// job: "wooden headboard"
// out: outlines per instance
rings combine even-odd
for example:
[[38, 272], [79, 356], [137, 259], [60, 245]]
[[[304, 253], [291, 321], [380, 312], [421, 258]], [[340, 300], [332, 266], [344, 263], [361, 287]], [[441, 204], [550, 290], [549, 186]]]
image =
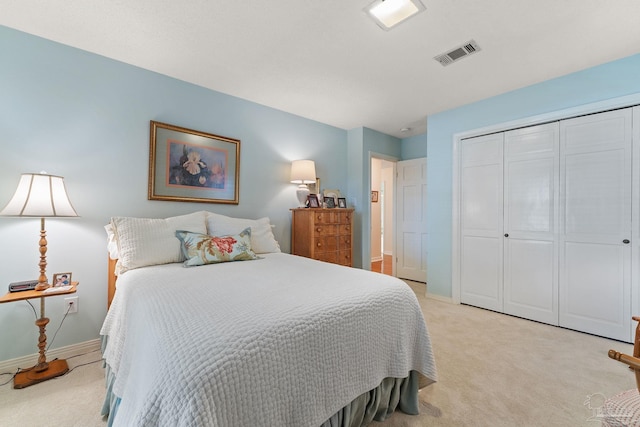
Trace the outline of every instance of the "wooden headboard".
[[116, 283], [117, 277], [115, 274], [115, 268], [117, 260], [112, 259], [108, 256], [108, 299], [107, 308], [108, 310], [115, 294], [116, 288]]

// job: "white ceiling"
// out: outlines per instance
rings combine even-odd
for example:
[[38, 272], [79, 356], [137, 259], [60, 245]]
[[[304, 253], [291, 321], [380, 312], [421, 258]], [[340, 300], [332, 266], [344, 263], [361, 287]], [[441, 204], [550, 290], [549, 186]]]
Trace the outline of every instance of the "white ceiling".
[[[349, 130], [363, 126], [400, 138], [425, 132], [427, 115], [640, 52], [640, 0], [423, 0], [426, 11], [386, 33], [361, 11], [371, 0], [274, 0], [270, 1], [174, 0], [0, 0], [0, 24], [258, 103]], [[483, 50], [445, 68], [432, 58], [473, 39]], [[411, 132], [399, 132], [406, 127], [412, 128]]]

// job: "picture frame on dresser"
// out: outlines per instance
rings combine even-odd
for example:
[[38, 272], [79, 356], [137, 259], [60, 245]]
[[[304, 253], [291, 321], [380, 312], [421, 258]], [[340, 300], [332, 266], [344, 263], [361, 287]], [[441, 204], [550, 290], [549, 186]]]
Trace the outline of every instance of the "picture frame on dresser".
[[346, 202], [346, 198], [344, 198], [340, 197], [339, 199], [338, 197], [338, 208], [347, 208]]
[[332, 197], [326, 197], [325, 195], [324, 200], [326, 203], [326, 207], [329, 208], [335, 208], [335, 199]]
[[234, 204], [239, 204], [239, 190], [240, 140], [150, 120], [150, 151], [148, 199], [153, 200]]
[[319, 202], [316, 194], [310, 194], [307, 196], [308, 206], [310, 208], [319, 208]]
[[333, 202], [334, 206], [333, 206], [334, 208], [337, 203], [337, 199], [342, 196], [340, 190], [336, 189], [324, 189], [323, 192], [323, 201], [324, 201], [329, 198], [333, 198]]

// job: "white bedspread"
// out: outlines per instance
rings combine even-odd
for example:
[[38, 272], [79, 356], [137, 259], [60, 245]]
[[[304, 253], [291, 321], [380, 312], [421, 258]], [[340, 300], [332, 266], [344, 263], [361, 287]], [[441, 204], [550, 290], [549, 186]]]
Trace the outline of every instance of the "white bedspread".
[[418, 370], [430, 382], [437, 378], [428, 332], [415, 295], [404, 282], [388, 276], [311, 260], [286, 254], [266, 254], [263, 259], [186, 268], [179, 263], [131, 270], [119, 277], [116, 294], [101, 331], [109, 340], [103, 356], [117, 378], [112, 391], [122, 400], [115, 419], [115, 426], [267, 426], [316, 427], [357, 396], [377, 386], [384, 377], [406, 378], [410, 370]]

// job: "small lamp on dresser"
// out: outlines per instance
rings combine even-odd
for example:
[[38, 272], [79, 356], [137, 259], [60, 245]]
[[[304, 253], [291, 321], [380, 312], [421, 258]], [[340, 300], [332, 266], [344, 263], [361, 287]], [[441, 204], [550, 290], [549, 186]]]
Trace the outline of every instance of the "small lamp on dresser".
[[307, 184], [316, 183], [316, 177], [315, 164], [313, 160], [296, 160], [292, 162], [291, 169], [291, 183], [299, 184], [296, 194], [299, 202], [299, 207], [306, 207], [307, 196], [310, 194]]
[[75, 292], [76, 282], [72, 283], [68, 289], [55, 293], [44, 292], [50, 285], [46, 275], [46, 260], [47, 244], [45, 226], [45, 217], [74, 217], [78, 216], [68, 197], [64, 183], [63, 177], [50, 175], [43, 172], [39, 174], [31, 173], [22, 174], [14, 195], [5, 208], [0, 212], [0, 216], [19, 217], [35, 217], [40, 218], [40, 238], [39, 243], [40, 263], [40, 275], [34, 291], [25, 291], [13, 293], [0, 298], [0, 303], [16, 301], [25, 299], [40, 298], [40, 318], [35, 321], [40, 331], [38, 342], [39, 352], [38, 362], [33, 368], [19, 372], [14, 377], [14, 388], [21, 388], [62, 375], [69, 370], [65, 360], [57, 359], [48, 363], [45, 355], [46, 349], [46, 335], [45, 330], [49, 320], [45, 315], [45, 297], [58, 294]]

